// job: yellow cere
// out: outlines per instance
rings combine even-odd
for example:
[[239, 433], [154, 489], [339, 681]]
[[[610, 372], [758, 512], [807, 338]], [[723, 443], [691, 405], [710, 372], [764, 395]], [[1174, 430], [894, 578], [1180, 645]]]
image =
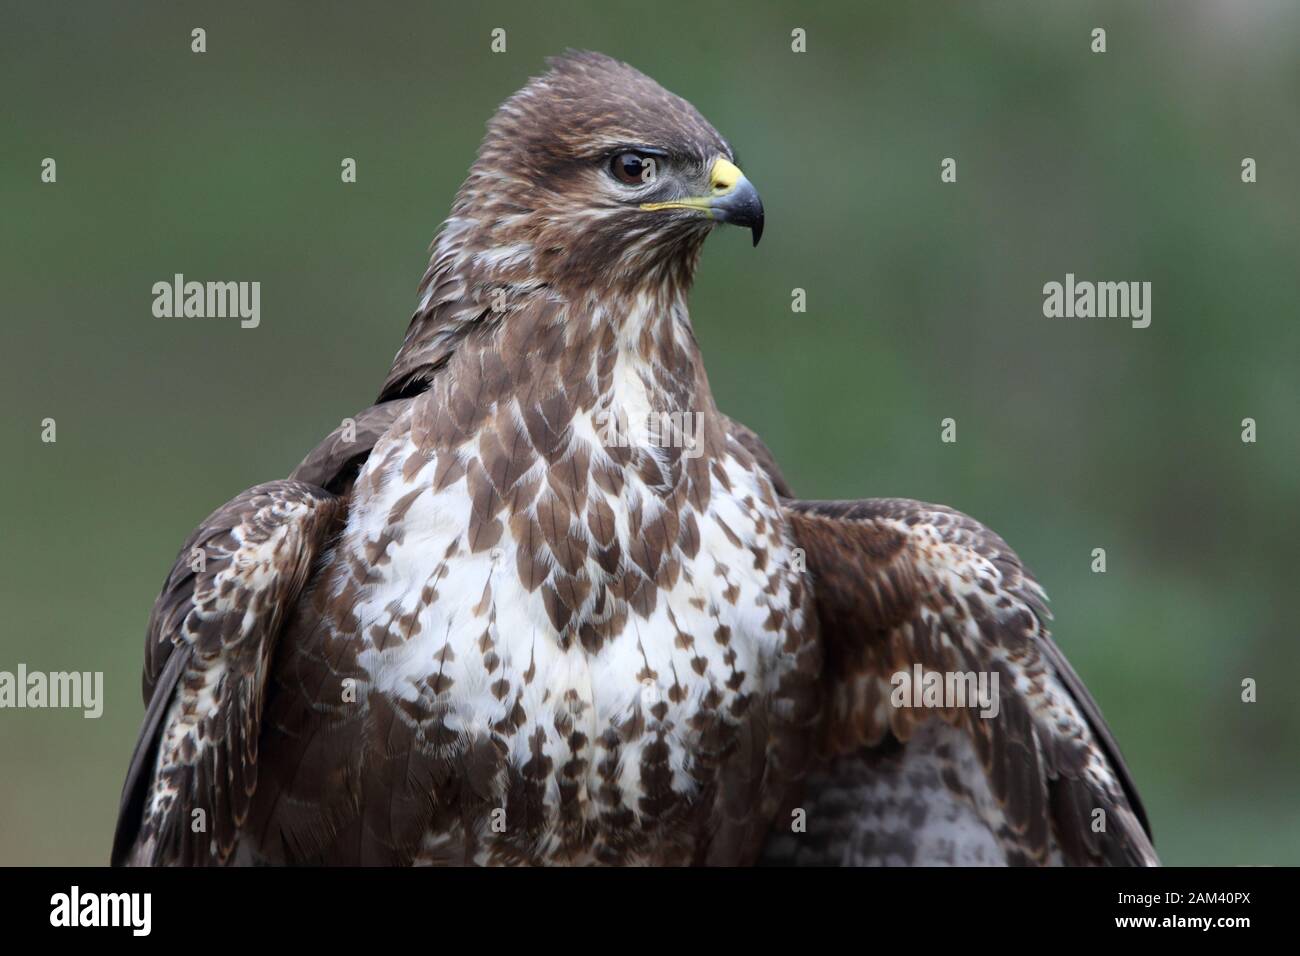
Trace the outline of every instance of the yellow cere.
[[710, 173], [710, 185], [714, 196], [722, 195], [730, 191], [740, 180], [743, 176], [739, 168], [723, 157], [719, 157], [715, 162]]

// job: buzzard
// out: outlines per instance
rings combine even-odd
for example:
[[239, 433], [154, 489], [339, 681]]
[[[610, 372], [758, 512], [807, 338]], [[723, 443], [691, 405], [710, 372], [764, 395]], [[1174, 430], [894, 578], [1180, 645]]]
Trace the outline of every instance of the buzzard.
[[434, 244], [413, 319], [376, 401], [327, 438], [287, 478], [250, 488], [209, 516], [184, 544], [149, 618], [143, 684], [147, 711], [125, 784], [112, 858], [115, 864], [1147, 864], [1157, 862], [1134, 784], [1094, 701], [1048, 635], [1043, 591], [1000, 537], [954, 509], [907, 500], [811, 501], [796, 499], [760, 438], [716, 408], [686, 306], [702, 243], [719, 222], [763, 232], [763, 206], [726, 140], [688, 103], [622, 62], [586, 52], [563, 55], [500, 107]]

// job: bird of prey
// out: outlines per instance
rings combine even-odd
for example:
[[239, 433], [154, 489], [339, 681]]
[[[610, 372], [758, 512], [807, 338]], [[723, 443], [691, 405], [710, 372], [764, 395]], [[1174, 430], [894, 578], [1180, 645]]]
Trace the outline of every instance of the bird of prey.
[[[703, 241], [720, 222], [763, 232], [764, 208], [729, 144], [690, 104], [631, 67], [602, 55], [577, 51], [559, 58], [500, 107], [434, 244], [412, 322], [374, 405], [346, 421], [286, 478], [250, 488], [211, 514], [184, 544], [149, 619], [143, 684], [147, 712], [126, 780], [112, 857], [116, 864], [1155, 864], [1136, 789], [1095, 702], [1048, 635], [1043, 591], [1000, 537], [954, 509], [907, 500], [812, 501], [796, 499], [760, 438], [716, 408], [686, 306]], [[991, 707], [970, 700], [976, 680], [998, 691]]]

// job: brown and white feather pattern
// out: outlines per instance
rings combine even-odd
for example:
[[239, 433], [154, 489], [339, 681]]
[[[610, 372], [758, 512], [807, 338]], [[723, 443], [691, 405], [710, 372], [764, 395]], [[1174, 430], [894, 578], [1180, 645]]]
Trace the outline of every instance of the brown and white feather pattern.
[[[281, 860], [331, 859], [335, 843], [376, 843], [385, 862], [691, 862], [723, 847], [733, 860], [756, 852], [783, 785], [797, 776], [815, 715], [812, 686], [817, 663], [805, 587], [789, 558], [790, 542], [773, 486], [744, 447], [729, 437], [700, 380], [682, 382], [679, 371], [698, 369], [681, 325], [685, 307], [648, 298], [626, 302], [622, 329], [601, 313], [590, 320], [548, 295], [504, 322], [475, 329], [373, 450], [359, 477], [335, 558], [321, 573], [313, 609], [286, 633], [285, 685], [268, 718], [287, 746], [300, 746], [291, 731], [316, 698], [334, 696], [333, 675], [356, 677], [359, 704], [340, 708], [317, 731], [360, 742], [345, 779], [388, 779], [387, 758], [401, 752], [403, 778], [429, 782], [435, 799], [414, 791], [410, 806], [368, 817], [363, 794], [327, 791], [313, 762], [282, 761], [295, 772], [275, 782], [281, 797], [266, 810], [264, 851]], [[704, 417], [699, 458], [679, 448], [602, 443], [606, 414], [637, 420], [659, 400]], [[330, 803], [331, 834], [298, 811], [322, 798]], [[333, 669], [324, 686], [311, 679], [327, 659]], [[618, 340], [627, 328], [650, 350]]]
[[338, 499], [319, 488], [296, 481], [281, 481], [253, 487], [211, 515], [185, 544], [150, 617], [144, 692], [161, 721], [157, 737], [141, 739], [131, 774], [151, 773], [151, 782], [142, 786], [142, 825], [131, 856], [132, 863], [224, 863], [229, 859], [257, 786], [258, 746], [269, 661], [285, 610], [297, 599], [312, 569], [312, 562], [342, 511]]
[[[157, 864], [292, 863], [402, 864], [711, 863], [792, 862], [1135, 862], [1150, 857], [1132, 787], [1091, 699], [1047, 638], [1038, 588], [999, 539], [955, 512], [903, 502], [797, 503], [761, 440], [716, 410], [685, 305], [710, 220], [690, 213], [648, 214], [610, 178], [606, 152], [634, 143], [655, 147], [673, 173], [649, 189], [707, 189], [709, 166], [733, 151], [692, 106], [628, 66], [595, 54], [569, 54], [501, 107], [433, 248], [414, 317], [375, 405], [326, 438], [286, 480], [251, 489], [214, 514], [188, 542], [151, 619], [146, 668], [146, 718], [124, 791], [113, 860]], [[981, 723], [965, 712], [901, 712], [887, 707], [889, 673], [916, 660], [932, 668], [995, 669], [1005, 677], [1001, 716]], [[651, 416], [689, 416], [696, 445], [657, 441], [638, 425]], [[1085, 826], [1091, 807], [1106, 809], [1112, 830], [1100, 837]], [[191, 574], [185, 560], [195, 544], [210, 549], [206, 570]], [[808, 832], [789, 834], [791, 808], [807, 809]], [[611, 443], [610, 420], [632, 426]]]
[[[1049, 638], [1044, 593], [1004, 542], [977, 522], [951, 509], [899, 498], [846, 502], [786, 502], [786, 512], [798, 540], [807, 550], [827, 660], [825, 690], [829, 706], [823, 741], [824, 763], [806, 784], [808, 836], [779, 838], [768, 849], [769, 860], [817, 863], [1147, 864], [1155, 862], [1135, 790], [1095, 704]], [[974, 707], [910, 708], [891, 704], [892, 676], [916, 667], [938, 674], [998, 674], [1000, 708], [993, 717]]]

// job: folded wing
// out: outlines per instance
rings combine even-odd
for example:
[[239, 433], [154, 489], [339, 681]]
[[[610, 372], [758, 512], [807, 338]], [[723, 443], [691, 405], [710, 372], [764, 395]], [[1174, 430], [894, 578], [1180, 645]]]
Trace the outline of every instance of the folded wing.
[[257, 783], [258, 736], [270, 659], [287, 610], [293, 606], [343, 512], [343, 500], [316, 486], [288, 479], [253, 487], [210, 515], [185, 543], [150, 616], [144, 686], [147, 709], [145, 722], [130, 765], [112, 855], [113, 864], [170, 865], [222, 864], [228, 861]]
[[[786, 501], [786, 510], [811, 575], [825, 651], [826, 724], [823, 769], [811, 779], [805, 796], [806, 833], [777, 835], [768, 848], [767, 858], [777, 862], [882, 863], [1157, 864], [1142, 808], [1131, 777], [1094, 701], [1049, 637], [1044, 593], [1004, 541], [976, 521], [951, 509], [899, 498], [842, 502]], [[938, 706], [910, 706], [918, 664], [923, 685], [973, 688], [982, 675], [986, 689], [997, 679], [996, 708], [945, 696]]]

